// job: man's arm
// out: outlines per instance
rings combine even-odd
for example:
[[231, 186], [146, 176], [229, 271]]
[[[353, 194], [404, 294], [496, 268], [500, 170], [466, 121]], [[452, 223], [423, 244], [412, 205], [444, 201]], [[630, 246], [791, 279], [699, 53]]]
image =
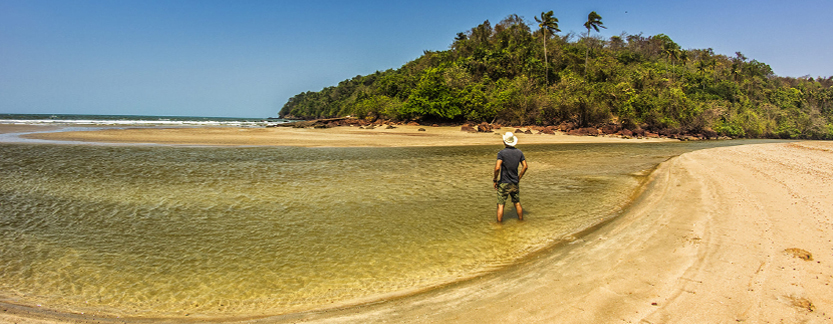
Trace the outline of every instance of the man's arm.
[[499, 179], [500, 171], [503, 160], [497, 160], [496, 163], [494, 171], [493, 184], [494, 182], [494, 188], [497, 189], [497, 182]]
[[528, 168], [528, 166], [526, 160], [521, 160], [522, 168], [519, 174], [518, 180], [520, 181], [523, 177]]

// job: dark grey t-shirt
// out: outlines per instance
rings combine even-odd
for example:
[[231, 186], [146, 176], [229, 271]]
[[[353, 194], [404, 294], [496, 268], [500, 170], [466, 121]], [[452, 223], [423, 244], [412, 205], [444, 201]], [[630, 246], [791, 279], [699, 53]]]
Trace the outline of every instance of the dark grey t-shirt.
[[497, 156], [497, 160], [502, 160], [499, 183], [519, 183], [518, 169], [520, 162], [525, 160], [524, 154], [519, 149], [512, 147], [507, 147], [499, 152]]

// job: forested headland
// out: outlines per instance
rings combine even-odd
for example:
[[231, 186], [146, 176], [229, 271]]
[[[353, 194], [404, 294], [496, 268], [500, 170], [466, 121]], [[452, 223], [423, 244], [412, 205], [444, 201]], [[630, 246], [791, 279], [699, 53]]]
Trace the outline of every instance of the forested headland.
[[561, 125], [562, 129], [612, 126], [619, 129], [644, 130], [662, 134], [705, 134], [752, 138], [790, 138], [833, 139], [833, 77], [780, 77], [775, 75], [769, 65], [747, 57], [738, 52], [730, 56], [714, 53], [713, 49], [684, 49], [665, 34], [650, 36], [624, 34], [605, 39], [594, 33], [605, 27], [600, 16], [593, 11], [584, 26], [588, 32], [560, 34], [557, 19], [551, 11], [535, 17], [535, 24], [531, 25], [518, 15], [511, 15], [493, 26], [488, 20], [464, 33], [458, 33], [449, 49], [444, 51], [425, 51], [422, 56], [398, 68], [355, 77], [317, 92], [304, 92], [290, 98], [280, 111], [280, 117], [303, 119], [355, 116], [360, 118], [435, 123], [487, 122], [508, 125]]

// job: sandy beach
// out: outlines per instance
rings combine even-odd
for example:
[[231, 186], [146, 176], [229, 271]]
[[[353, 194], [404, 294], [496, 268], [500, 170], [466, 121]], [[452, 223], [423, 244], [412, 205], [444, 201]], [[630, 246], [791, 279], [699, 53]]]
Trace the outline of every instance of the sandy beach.
[[[639, 197], [621, 216], [567, 244], [536, 254], [508, 270], [412, 296], [342, 309], [234, 321], [238, 322], [289, 323], [724, 323], [735, 322], [762, 323], [833, 323], [833, 200], [833, 142], [800, 142], [796, 143], [761, 144], [709, 149], [683, 154], [660, 165]], [[388, 130], [279, 128], [259, 129], [213, 128], [131, 129], [25, 135], [29, 137], [57, 140], [205, 145], [393, 146], [492, 144], [500, 140], [496, 135], [463, 133], [457, 128], [427, 128], [423, 133], [410, 125]], [[0, 323], [52, 323], [121, 322], [125, 319], [85, 317], [79, 314], [58, 314], [10, 305], [1, 305]], [[632, 141], [611, 137], [580, 137], [561, 135], [520, 135], [521, 144]]]
[[[356, 146], [375, 147], [482, 145], [500, 145], [502, 139], [497, 135], [516, 129], [505, 127], [493, 133], [470, 133], [461, 131], [459, 127], [438, 127], [401, 125], [391, 129], [381, 126], [374, 129], [363, 129], [346, 126], [323, 129], [278, 127], [272, 128], [203, 127], [197, 128], [135, 128], [45, 133], [23, 135], [24, 138], [69, 141], [115, 143], [150, 143], [184, 145], [269, 146], [340, 147], [352, 147]], [[580, 143], [656, 141], [669, 141], [669, 139], [651, 139], [627, 140], [617, 137], [602, 137], [533, 134], [519, 134], [518, 137], [526, 144], [561, 143]]]

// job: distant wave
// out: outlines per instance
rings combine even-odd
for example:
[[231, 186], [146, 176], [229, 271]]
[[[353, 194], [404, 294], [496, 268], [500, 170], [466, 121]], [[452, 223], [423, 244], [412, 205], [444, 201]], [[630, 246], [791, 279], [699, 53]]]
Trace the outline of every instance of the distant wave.
[[261, 127], [288, 122], [287, 120], [274, 118], [249, 118], [215, 117], [175, 116], [138, 116], [116, 115], [61, 115], [39, 114], [0, 114], [0, 123], [7, 124], [46, 125], [83, 125], [106, 126], [224, 126], [251, 127]]

